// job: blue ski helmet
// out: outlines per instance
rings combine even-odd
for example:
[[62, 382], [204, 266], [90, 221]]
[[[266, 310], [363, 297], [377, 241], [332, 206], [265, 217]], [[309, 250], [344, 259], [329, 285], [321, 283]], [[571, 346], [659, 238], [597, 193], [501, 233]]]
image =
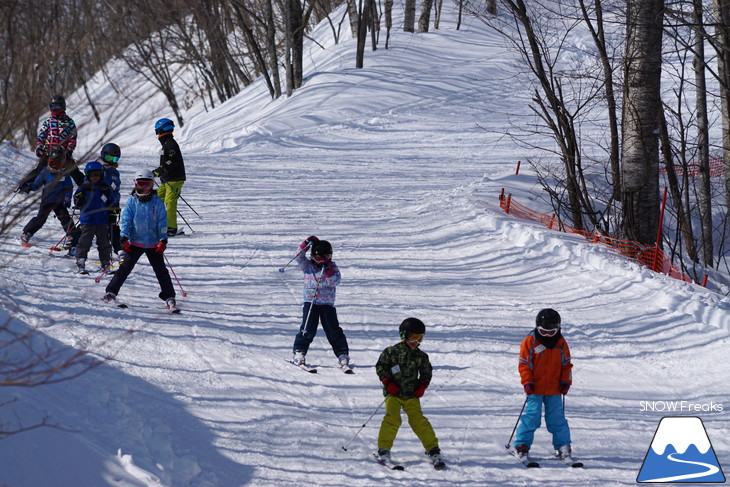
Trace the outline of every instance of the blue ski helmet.
[[84, 170], [84, 173], [88, 179], [89, 176], [91, 171], [98, 171], [102, 176], [103, 174], [103, 167], [101, 163], [97, 161], [92, 161], [87, 163]]
[[174, 124], [172, 120], [166, 118], [162, 118], [157, 121], [155, 125], [155, 132], [158, 136], [164, 133], [172, 132], [174, 129]]

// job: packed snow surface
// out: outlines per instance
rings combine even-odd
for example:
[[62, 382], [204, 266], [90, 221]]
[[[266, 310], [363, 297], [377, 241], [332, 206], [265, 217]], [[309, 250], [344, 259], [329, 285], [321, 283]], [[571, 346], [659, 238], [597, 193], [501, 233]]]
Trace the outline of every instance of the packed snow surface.
[[[35, 429], [0, 441], [0, 484], [12, 486], [338, 486], [604, 486], [633, 485], [661, 417], [675, 415], [701, 416], [721, 465], [730, 465], [728, 367], [729, 301], [719, 293], [653, 273], [583, 239], [512, 218], [497, 207], [501, 188], [529, 207], [550, 212], [534, 173], [526, 163], [515, 176], [516, 162], [535, 156], [502, 135], [516, 114], [527, 115], [530, 94], [514, 75], [502, 38], [470, 19], [456, 31], [453, 13], [445, 10], [440, 29], [426, 34], [392, 33], [389, 50], [366, 51], [364, 69], [354, 69], [354, 40], [334, 44], [326, 24], [312, 34], [320, 45], [309, 44], [304, 87], [273, 102], [260, 81], [237, 96], [207, 113], [197, 104], [186, 113], [187, 124], [174, 132], [184, 152], [188, 177], [179, 207], [187, 235], [171, 239], [166, 255], [175, 273], [181, 315], [166, 314], [151, 267], [142, 259], [120, 292], [126, 311], [100, 302], [106, 281], [73, 274], [73, 261], [47, 252], [62, 235], [59, 223], [51, 217], [26, 250], [16, 242], [28, 215], [10, 229], [0, 244], [0, 302], [4, 319], [20, 329], [37, 329], [59, 349], [114, 353], [114, 359], [77, 379], [49, 387], [1, 389], [2, 423], [31, 425], [45, 417], [60, 427]], [[519, 343], [533, 327], [536, 313], [547, 306], [559, 310], [574, 360], [573, 385], [564, 402], [576, 458], [587, 465], [578, 471], [550, 459], [550, 436], [543, 426], [537, 433], [532, 453], [544, 468], [527, 470], [504, 451], [525, 399], [517, 370]], [[434, 377], [421, 403], [439, 438], [447, 469], [435, 472], [406, 421], [392, 449], [405, 472], [388, 471], [372, 460], [383, 409], [371, 416], [384, 399], [373, 367], [382, 349], [398, 341], [398, 324], [409, 315], [422, 319], [428, 328], [422, 346], [434, 365]], [[343, 375], [321, 329], [306, 358], [320, 372], [308, 375], [287, 362], [302, 318], [302, 275], [296, 264], [286, 265], [309, 234], [330, 241], [343, 279], [337, 291], [337, 312], [348, 339], [355, 375]], [[97, 151], [108, 138], [122, 146], [120, 170], [126, 194], [137, 170], [157, 167], [159, 146], [151, 128], [158, 117], [173, 117], [157, 97], [134, 96], [111, 136], [89, 120], [80, 95], [69, 96], [69, 114], [81, 122], [78, 153]], [[3, 186], [12, 189], [21, 172], [34, 163], [31, 152], [5, 149]], [[99, 84], [90, 86], [104, 101], [120, 100]]]

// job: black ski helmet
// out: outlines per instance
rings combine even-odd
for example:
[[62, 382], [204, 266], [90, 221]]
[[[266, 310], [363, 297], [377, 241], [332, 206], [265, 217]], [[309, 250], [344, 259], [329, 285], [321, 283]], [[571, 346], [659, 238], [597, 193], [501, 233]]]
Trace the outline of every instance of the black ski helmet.
[[[105, 161], [105, 156], [109, 155], [110, 156], [118, 158], [121, 156], [121, 152], [120, 148], [117, 144], [111, 143], [107, 143], [102, 147], [100, 155]], [[106, 161], [109, 162], [117, 162], [115, 161]]]
[[328, 241], [324, 240], [319, 240], [312, 245], [311, 252], [312, 257], [316, 256], [323, 257], [328, 255], [332, 255], [333, 251], [332, 246]]
[[404, 340], [408, 338], [412, 333], [419, 334], [425, 334], [425, 327], [424, 323], [420, 320], [413, 317], [406, 318], [400, 325], [399, 330], [401, 339]]
[[536, 318], [536, 326], [547, 330], [552, 329], [560, 328], [561, 318], [558, 312], [551, 308], [541, 309]]
[[66, 167], [66, 151], [60, 147], [56, 147], [51, 150], [48, 157], [48, 168], [51, 173], [57, 174], [63, 171]]
[[50, 110], [65, 110], [66, 108], [66, 104], [65, 99], [63, 96], [59, 95], [54, 95], [51, 100], [49, 106]]

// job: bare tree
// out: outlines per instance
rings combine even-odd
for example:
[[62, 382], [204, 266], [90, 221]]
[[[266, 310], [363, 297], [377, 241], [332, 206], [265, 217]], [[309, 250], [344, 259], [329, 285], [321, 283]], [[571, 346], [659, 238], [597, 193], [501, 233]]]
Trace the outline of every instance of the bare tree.
[[636, 242], [650, 245], [656, 242], [659, 219], [658, 150], [658, 130], [660, 99], [660, 86], [662, 61], [661, 52], [663, 28], [663, 0], [628, 0], [625, 64], [625, 89], [623, 113], [622, 170], [622, 227], [625, 237]]

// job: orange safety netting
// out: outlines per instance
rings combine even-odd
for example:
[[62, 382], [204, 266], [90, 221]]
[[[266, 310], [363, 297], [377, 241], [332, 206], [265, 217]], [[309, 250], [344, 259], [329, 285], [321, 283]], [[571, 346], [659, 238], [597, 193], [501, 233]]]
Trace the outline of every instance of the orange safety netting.
[[506, 196], [502, 193], [500, 197], [500, 208], [507, 213], [517, 218], [540, 223], [551, 229], [578, 234], [595, 243], [599, 243], [614, 250], [621, 255], [648, 268], [653, 271], [669, 275], [670, 277], [692, 283], [692, 279], [686, 275], [656, 246], [647, 246], [634, 242], [615, 238], [603, 235], [597, 232], [588, 232], [575, 229], [556, 219], [554, 215], [551, 216], [537, 212], [515, 201], [510, 195]]
[[[720, 177], [724, 175], [723, 162], [723, 158], [714, 158], [709, 160], [709, 171], [710, 177]], [[692, 163], [687, 166], [687, 174], [695, 177], [699, 175], [699, 164], [695, 163]], [[680, 166], [675, 166], [675, 172], [677, 176], [682, 176], [684, 173], [684, 167]], [[659, 168], [661, 174], [667, 174], [667, 168], [663, 166]]]

